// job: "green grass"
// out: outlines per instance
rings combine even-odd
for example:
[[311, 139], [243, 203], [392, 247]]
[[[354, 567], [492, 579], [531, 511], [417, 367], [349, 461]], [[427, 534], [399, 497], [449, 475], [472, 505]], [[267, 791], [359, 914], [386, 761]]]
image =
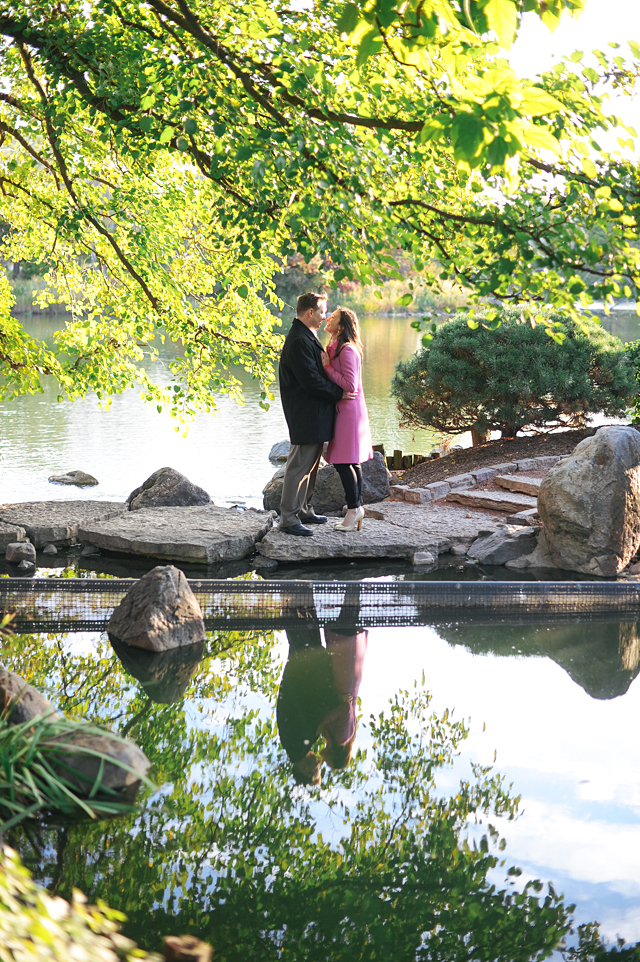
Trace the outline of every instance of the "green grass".
[[[100, 759], [101, 763], [95, 780], [89, 780], [84, 790], [78, 790], [78, 780], [81, 776], [65, 762], [66, 741], [77, 732], [85, 734], [105, 735], [104, 731], [92, 725], [50, 715], [15, 725], [10, 725], [5, 716], [0, 718], [0, 817], [4, 821], [0, 825], [0, 835], [24, 820], [42, 812], [55, 812], [70, 816], [86, 816], [92, 819], [131, 812], [136, 807], [122, 800], [121, 794], [101, 784], [105, 763], [114, 764], [126, 771], [132, 771], [125, 764], [109, 755], [87, 748], [73, 752], [76, 759], [80, 754]], [[149, 788], [154, 786], [144, 777], [143, 781]], [[118, 737], [108, 733], [111, 738]]]

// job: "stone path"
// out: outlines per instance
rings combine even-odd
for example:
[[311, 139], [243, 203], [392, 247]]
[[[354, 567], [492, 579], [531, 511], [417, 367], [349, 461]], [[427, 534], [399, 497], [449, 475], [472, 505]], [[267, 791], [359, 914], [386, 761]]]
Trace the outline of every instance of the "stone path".
[[468, 545], [477, 538], [480, 531], [493, 532], [500, 526], [486, 516], [445, 505], [439, 506], [433, 505], [415, 506], [399, 502], [385, 502], [365, 506], [366, 514], [362, 530], [347, 533], [336, 531], [331, 521], [325, 525], [315, 526], [313, 536], [302, 538], [284, 534], [273, 528], [256, 547], [260, 554], [281, 562], [289, 562], [335, 558], [412, 558], [417, 551], [429, 551], [435, 556], [449, 550], [454, 544]]
[[[106, 521], [124, 513], [127, 505], [118, 502], [69, 500], [65, 501], [35, 502], [0, 505], [0, 520], [4, 525], [17, 526], [25, 531], [28, 538], [36, 548], [41, 548], [50, 543], [58, 545], [69, 545], [78, 541], [78, 530], [81, 525], [93, 522]], [[24, 540], [24, 536], [12, 539], [16, 541]]]
[[269, 512], [220, 508], [213, 505], [204, 506], [152, 508], [123, 514], [112, 520], [81, 525], [78, 534], [81, 541], [110, 551], [169, 560], [205, 564], [242, 559], [253, 553], [256, 544], [273, 525], [273, 515]]

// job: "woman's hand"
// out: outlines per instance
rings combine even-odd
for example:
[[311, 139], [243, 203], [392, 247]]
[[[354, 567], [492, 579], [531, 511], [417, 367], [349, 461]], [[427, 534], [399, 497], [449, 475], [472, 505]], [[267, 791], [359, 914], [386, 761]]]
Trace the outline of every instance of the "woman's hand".
[[326, 351], [322, 351], [321, 354], [321, 358], [323, 367], [328, 367], [330, 364], [330, 360], [329, 356]]

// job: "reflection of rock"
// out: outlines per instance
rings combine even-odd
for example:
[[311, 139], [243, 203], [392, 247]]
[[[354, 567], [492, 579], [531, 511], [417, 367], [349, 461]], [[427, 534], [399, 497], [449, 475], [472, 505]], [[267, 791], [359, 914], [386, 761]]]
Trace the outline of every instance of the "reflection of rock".
[[164, 467], [153, 473], [142, 485], [131, 492], [127, 499], [127, 503], [131, 511], [147, 508], [160, 507], [201, 505], [212, 503], [208, 493], [198, 486], [189, 481], [184, 475], [172, 468]]
[[15, 673], [4, 669], [0, 669], [0, 714], [8, 713], [8, 724], [21, 724], [49, 714], [51, 718], [60, 718], [58, 714], [54, 712], [46, 698], [32, 686], [27, 683], [22, 677]]
[[594, 436], [579, 443], [572, 454], [549, 471], [541, 484], [538, 500], [539, 512], [547, 533], [547, 539], [553, 558], [559, 566], [569, 570], [602, 576], [614, 576], [626, 566], [640, 547], [640, 433], [633, 428], [621, 425], [599, 428]]
[[74, 485], [80, 487], [91, 486], [95, 486], [100, 483], [96, 478], [89, 474], [80, 470], [71, 470], [62, 475], [54, 476], [49, 476], [48, 481], [52, 483], [67, 485]]
[[[340, 512], [345, 503], [345, 494], [339, 477], [333, 465], [327, 464], [319, 469], [312, 501], [316, 512]], [[382, 456], [380, 452], [374, 452], [374, 458], [362, 464], [363, 480], [363, 502], [374, 503], [384, 500], [389, 494], [389, 474]], [[279, 513], [284, 471], [284, 467], [281, 467], [263, 489], [263, 503], [265, 510], [275, 510]]]
[[172, 704], [182, 697], [204, 654], [204, 643], [198, 643], [181, 648], [157, 653], [130, 647], [120, 642], [112, 641], [112, 645], [125, 670], [139, 681], [150, 699], [155, 702], [165, 704]]
[[205, 632], [201, 609], [183, 572], [173, 565], [156, 567], [138, 580], [127, 593], [113, 613], [108, 625], [109, 635], [131, 646], [158, 652], [190, 645], [205, 641]]
[[[519, 655], [550, 658], [566, 671], [574, 681], [592, 697], [599, 699], [612, 699], [625, 693], [638, 673], [640, 649], [640, 630], [637, 624], [606, 623], [602, 624], [552, 625], [520, 626], [499, 625], [481, 626], [468, 625], [438, 626], [438, 632], [449, 644], [460, 644], [474, 653], [489, 653], [513, 657]], [[518, 644], [514, 646], [516, 636]]]

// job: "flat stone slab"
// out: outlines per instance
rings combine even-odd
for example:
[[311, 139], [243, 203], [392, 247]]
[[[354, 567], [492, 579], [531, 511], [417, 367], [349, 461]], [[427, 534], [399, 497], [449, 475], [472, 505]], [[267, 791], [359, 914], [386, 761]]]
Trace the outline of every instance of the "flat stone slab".
[[523, 475], [504, 475], [495, 477], [495, 484], [500, 487], [515, 492], [527, 494], [537, 498], [542, 478], [528, 478]]
[[13, 543], [26, 541], [26, 531], [23, 527], [2, 523], [0, 523], [0, 550], [3, 555], [8, 545]]
[[466, 510], [460, 507], [433, 504], [417, 505], [400, 502], [385, 502], [365, 506], [365, 517], [378, 520], [413, 531], [420, 532], [420, 537], [428, 536], [434, 544], [442, 544], [441, 552], [449, 549], [451, 545], [470, 542], [478, 537], [480, 531], [494, 531], [498, 529], [499, 523], [494, 522], [485, 515]]
[[[126, 504], [118, 502], [79, 500], [32, 502], [0, 505], [0, 522], [7, 525], [16, 525], [25, 530], [28, 537], [37, 549], [51, 543], [59, 545], [72, 544], [79, 540], [78, 532], [81, 525], [112, 519], [125, 512]], [[23, 540], [15, 537], [16, 541]]]
[[202, 506], [149, 508], [126, 513], [108, 521], [82, 525], [78, 532], [80, 540], [106, 550], [155, 558], [205, 564], [241, 559], [253, 553], [257, 541], [261, 540], [273, 524], [272, 512], [220, 508], [214, 505]]
[[459, 503], [466, 506], [513, 513], [519, 511], [537, 507], [537, 499], [523, 494], [510, 493], [459, 491], [452, 491], [447, 496], [446, 501]]
[[332, 522], [314, 526], [312, 537], [298, 537], [282, 533], [274, 527], [256, 547], [260, 554], [281, 562], [309, 561], [328, 558], [412, 558], [417, 551], [431, 551], [434, 556], [448, 547], [449, 542], [445, 541], [443, 530], [436, 536], [416, 528], [409, 528], [365, 517], [361, 531], [347, 532], [336, 531]]

